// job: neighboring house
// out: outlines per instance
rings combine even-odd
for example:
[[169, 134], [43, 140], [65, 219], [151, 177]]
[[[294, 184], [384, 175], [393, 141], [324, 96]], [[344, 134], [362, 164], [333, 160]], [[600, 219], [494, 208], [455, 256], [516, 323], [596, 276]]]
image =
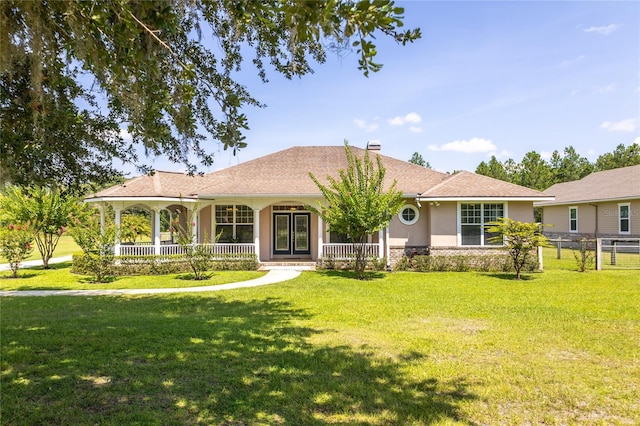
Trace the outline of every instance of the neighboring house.
[[[115, 210], [117, 224], [123, 211], [134, 206], [151, 210], [153, 235], [151, 243], [128, 246], [117, 244], [116, 254], [171, 254], [178, 248], [172, 243], [170, 223], [177, 220], [184, 227], [189, 219], [195, 224], [194, 233], [201, 242], [208, 236], [221, 235], [215, 251], [223, 253], [255, 253], [261, 262], [289, 260], [293, 259], [314, 261], [323, 257], [348, 257], [352, 248], [342, 235], [331, 232], [322, 219], [305, 208], [323, 202], [321, 193], [309, 176], [310, 171], [323, 183], [328, 175], [339, 177], [338, 171], [348, 169], [344, 146], [320, 146], [315, 147], [294, 147], [202, 176], [189, 176], [178, 173], [161, 172], [138, 177], [90, 196], [85, 200], [99, 205], [110, 204]], [[384, 230], [370, 236], [367, 249], [370, 256], [389, 259], [392, 264], [405, 254], [432, 252], [443, 253], [477, 251], [492, 246], [483, 225], [500, 217], [509, 217], [521, 221], [533, 221], [533, 201], [549, 201], [553, 198], [534, 190], [468, 172], [449, 175], [386, 156], [380, 155], [386, 171], [385, 180], [387, 187], [395, 180], [405, 199], [401, 211]], [[378, 146], [367, 146], [372, 157], [380, 154]], [[364, 155], [365, 150], [352, 147], [353, 154]]]
[[584, 237], [593, 237], [612, 238], [621, 237], [636, 238], [640, 237], [640, 165], [632, 166], [593, 173], [577, 181], [555, 184], [543, 192], [556, 198], [555, 200], [536, 202], [533, 206], [543, 208], [542, 221], [545, 225], [545, 234], [552, 238], [578, 239]]

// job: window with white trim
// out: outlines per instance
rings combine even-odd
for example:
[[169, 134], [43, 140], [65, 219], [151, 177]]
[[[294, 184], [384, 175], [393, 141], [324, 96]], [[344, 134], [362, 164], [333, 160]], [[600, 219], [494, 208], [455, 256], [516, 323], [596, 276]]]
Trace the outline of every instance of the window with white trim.
[[216, 236], [220, 234], [219, 242], [224, 243], [253, 243], [253, 220], [254, 212], [249, 206], [243, 205], [215, 205]]
[[569, 207], [569, 231], [572, 233], [577, 233], [578, 231], [578, 207], [576, 206], [571, 206], [573, 207]]
[[418, 221], [419, 217], [419, 211], [416, 206], [409, 204], [405, 204], [401, 209], [398, 215], [399, 220], [406, 225], [413, 225]]
[[461, 203], [459, 212], [460, 222], [460, 243], [464, 246], [479, 246], [502, 245], [501, 241], [493, 241], [490, 239], [496, 235], [488, 231], [488, 224], [497, 220], [505, 215], [505, 207], [503, 203]]
[[628, 203], [618, 205], [619, 231], [620, 234], [630, 234], [630, 206], [631, 205]]

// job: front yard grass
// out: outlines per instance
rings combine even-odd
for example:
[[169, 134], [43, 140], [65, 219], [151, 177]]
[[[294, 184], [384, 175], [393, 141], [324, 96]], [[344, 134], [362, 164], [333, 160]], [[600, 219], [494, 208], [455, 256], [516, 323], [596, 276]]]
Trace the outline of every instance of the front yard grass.
[[12, 279], [10, 271], [0, 272], [0, 290], [76, 290], [99, 289], [121, 289], [178, 288], [217, 285], [254, 279], [262, 276], [266, 272], [256, 271], [211, 271], [209, 280], [191, 280], [189, 273], [152, 276], [131, 276], [117, 277], [111, 282], [98, 284], [92, 281], [92, 277], [70, 273], [71, 261], [57, 264], [51, 264], [49, 270], [45, 270], [41, 267], [19, 269], [18, 278]]
[[92, 297], [2, 298], [0, 314], [2, 363], [1, 423], [5, 425], [67, 424], [82, 425], [196, 425], [309, 425], [332, 424], [380, 425], [527, 424], [640, 424], [640, 271], [576, 272], [567, 267], [529, 275], [518, 283], [510, 275], [471, 273], [378, 273], [367, 281], [359, 281], [342, 272], [306, 272], [296, 280], [269, 286], [215, 293], [125, 297]]

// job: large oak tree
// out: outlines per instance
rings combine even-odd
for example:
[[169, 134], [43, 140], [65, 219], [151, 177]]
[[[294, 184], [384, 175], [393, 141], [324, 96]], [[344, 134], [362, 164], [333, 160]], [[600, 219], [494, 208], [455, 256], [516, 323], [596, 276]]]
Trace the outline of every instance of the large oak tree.
[[[19, 181], [24, 178], [26, 166], [36, 179], [45, 167], [31, 166], [35, 158], [28, 156], [27, 146], [45, 147], [52, 156], [73, 152], [80, 165], [91, 161], [91, 156], [117, 158], [140, 165], [132, 148], [141, 146], [149, 155], [163, 155], [175, 162], [182, 163], [192, 172], [199, 166], [212, 164], [213, 141], [221, 143], [225, 149], [237, 150], [246, 146], [244, 133], [249, 127], [243, 107], [260, 104], [236, 78], [240, 68], [250, 61], [264, 82], [270, 69], [291, 78], [312, 72], [311, 63], [324, 63], [327, 52], [356, 49], [359, 66], [365, 76], [382, 68], [376, 61], [375, 35], [385, 35], [404, 45], [420, 37], [419, 29], [402, 31], [404, 10], [389, 0], [240, 1], [232, 0], [168, 0], [146, 1], [110, 0], [78, 1], [4, 0], [0, 4], [0, 74], [8, 90], [1, 103], [4, 131], [11, 132], [12, 126], [31, 127], [31, 133], [2, 140], [2, 150], [11, 152], [11, 156], [0, 155], [3, 181]], [[70, 137], [46, 139], [48, 127], [56, 117], [55, 108], [51, 108], [53, 92], [59, 87], [80, 87], [87, 92], [68, 94], [65, 101], [76, 102], [93, 88], [106, 98], [105, 125], [111, 120], [125, 123], [133, 139], [131, 144], [122, 142], [117, 133], [102, 132], [103, 138]], [[13, 106], [10, 92], [25, 84], [28, 90], [27, 102], [21, 105], [23, 114], [5, 115]]]

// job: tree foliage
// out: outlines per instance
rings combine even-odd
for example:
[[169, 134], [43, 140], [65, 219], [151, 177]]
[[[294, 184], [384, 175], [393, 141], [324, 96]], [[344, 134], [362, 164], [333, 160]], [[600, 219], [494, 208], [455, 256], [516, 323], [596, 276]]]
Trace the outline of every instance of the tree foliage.
[[33, 249], [32, 243], [33, 241], [33, 232], [29, 227], [29, 223], [19, 224], [11, 224], [0, 227], [0, 255], [6, 259], [11, 269], [13, 278], [17, 278], [18, 270], [21, 264], [31, 253]]
[[105, 223], [101, 223], [100, 215], [97, 209], [85, 210], [83, 215], [74, 218], [74, 222], [72, 227], [70, 233], [77, 245], [82, 249], [84, 257], [83, 261], [86, 269], [92, 273], [96, 283], [100, 283], [109, 281], [112, 274], [115, 259], [115, 255], [114, 251], [117, 233], [117, 228], [109, 216], [106, 217]]
[[431, 164], [430, 166], [429, 162], [425, 161], [421, 154], [417, 152], [414, 152], [408, 162], [414, 164], [430, 169], [431, 169]]
[[147, 237], [151, 237], [151, 227], [149, 219], [143, 215], [132, 213], [123, 214], [121, 218], [120, 233], [120, 240], [125, 242], [134, 243], [141, 237], [145, 236]]
[[79, 125], [81, 130], [65, 129], [66, 133], [88, 133], [91, 137], [54, 140], [50, 149], [58, 155], [73, 153], [80, 163], [110, 150], [111, 157], [140, 164], [131, 147], [141, 147], [150, 155], [163, 155], [172, 161], [185, 164], [191, 173], [197, 169], [197, 162], [208, 167], [213, 161], [211, 140], [219, 141], [225, 149], [238, 150], [246, 145], [244, 133], [248, 128], [245, 106], [262, 106], [237, 79], [238, 72], [249, 60], [265, 83], [269, 66], [289, 79], [313, 72], [311, 63], [324, 63], [328, 51], [356, 50], [359, 69], [367, 76], [383, 66], [376, 62], [376, 36], [382, 34], [404, 45], [420, 37], [420, 29], [402, 30], [404, 10], [391, 0], [250, 1], [221, 0], [84, 1], [6, 0], [0, 3], [0, 77], [8, 83], [7, 101], [2, 104], [3, 111], [12, 107], [11, 94], [28, 92], [15, 116], [20, 130], [12, 141], [12, 160], [2, 163], [6, 178], [17, 179], [21, 175], [17, 169], [29, 156], [28, 146], [45, 146], [48, 127], [58, 120], [57, 114], [75, 115], [70, 105], [54, 112], [55, 99], [76, 100], [71, 92], [60, 98], [53, 94], [61, 87], [73, 91], [80, 86], [99, 90], [106, 99], [109, 115], [103, 124], [108, 127], [111, 118], [126, 123], [133, 142], [124, 144], [118, 137], [101, 131], [98, 139], [87, 117]]
[[14, 186], [8, 188], [6, 194], [0, 197], [0, 222], [9, 223], [30, 223], [30, 227], [33, 231], [36, 244], [41, 255], [45, 270], [49, 268], [48, 263], [51, 258], [60, 238], [73, 222], [75, 215], [85, 208], [76, 198], [60, 191], [41, 187], [22, 188]]
[[130, 159], [129, 150], [121, 137], [115, 117], [101, 115], [95, 97], [75, 81], [77, 72], [67, 70], [62, 61], [45, 66], [41, 71], [39, 93], [33, 90], [31, 70], [32, 54], [16, 59], [12, 74], [4, 73], [0, 76], [0, 168], [0, 182], [12, 182], [17, 185], [37, 185], [42, 186], [56, 184], [69, 190], [81, 192], [87, 183], [112, 181], [119, 173], [112, 165], [112, 158], [120, 155], [125, 161]]
[[384, 180], [386, 171], [383, 165], [380, 156], [376, 156], [375, 166], [369, 155], [369, 151], [365, 151], [363, 159], [353, 153], [345, 141], [345, 151], [348, 165], [347, 170], [339, 170], [339, 180], [331, 176], [327, 176], [328, 185], [323, 185], [313, 174], [309, 175], [324, 196], [324, 203], [310, 208], [324, 220], [332, 231], [346, 235], [351, 239], [356, 256], [355, 263], [355, 271], [360, 279], [364, 278], [366, 263], [364, 248], [368, 235], [378, 231], [388, 225], [394, 215], [398, 213], [403, 202], [402, 193], [396, 189], [395, 181], [386, 189]]
[[548, 161], [544, 160], [538, 152], [534, 151], [527, 152], [521, 162], [517, 163], [513, 159], [509, 159], [502, 163], [493, 155], [488, 163], [483, 161], [476, 167], [476, 173], [512, 183], [539, 190], [544, 190], [557, 183], [579, 180], [593, 172], [606, 170], [640, 164], [640, 144], [634, 143], [627, 147], [623, 144], [618, 145], [612, 153], [607, 153], [600, 156], [595, 163], [591, 163], [587, 158], [579, 155], [573, 146], [565, 147], [562, 153], [556, 150], [551, 155]]
[[512, 260], [515, 271], [517, 280], [521, 280], [521, 272], [530, 258], [535, 255], [537, 247], [549, 245], [548, 239], [540, 232], [540, 225], [536, 223], [524, 223], [508, 218], [499, 218], [497, 221], [489, 223], [488, 232], [496, 235], [490, 238], [490, 241], [504, 243], [505, 248]]
[[627, 147], [623, 144], [619, 144], [612, 153], [607, 153], [602, 155], [596, 160], [595, 167], [596, 171], [600, 171], [636, 165], [640, 164], [640, 144], [634, 143]]

